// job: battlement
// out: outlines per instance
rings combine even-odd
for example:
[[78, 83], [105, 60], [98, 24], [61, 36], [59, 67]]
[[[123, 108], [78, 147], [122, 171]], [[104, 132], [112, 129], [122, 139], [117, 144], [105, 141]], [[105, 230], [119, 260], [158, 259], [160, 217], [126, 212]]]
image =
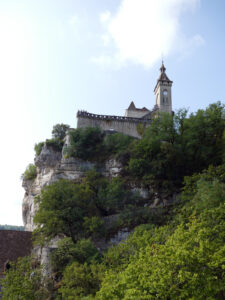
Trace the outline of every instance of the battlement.
[[140, 138], [139, 129], [138, 131], [139, 125], [146, 127], [151, 123], [150, 115], [145, 118], [140, 118], [128, 117], [108, 115], [101, 115], [97, 114], [89, 113], [85, 111], [78, 111], [77, 114], [77, 128], [94, 127], [98, 127], [102, 129], [104, 131], [113, 131], [122, 133], [136, 138]]
[[82, 117], [88, 118], [91, 119], [103, 120], [108, 121], [121, 121], [126, 122], [143, 123], [150, 123], [148, 122], [152, 120], [149, 118], [144, 119], [139, 118], [127, 117], [122, 116], [104, 115], [95, 114], [86, 112], [87, 111], [78, 111], [77, 114], [77, 118]]

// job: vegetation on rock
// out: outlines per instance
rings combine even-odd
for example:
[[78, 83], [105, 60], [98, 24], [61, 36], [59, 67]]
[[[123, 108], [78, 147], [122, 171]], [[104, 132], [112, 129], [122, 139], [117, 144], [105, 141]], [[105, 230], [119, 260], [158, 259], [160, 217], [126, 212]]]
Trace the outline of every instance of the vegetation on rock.
[[[154, 120], [149, 128], [142, 128], [142, 137], [139, 141], [119, 134], [106, 135], [98, 128], [75, 129], [70, 131], [70, 146], [66, 149], [67, 155], [86, 160], [101, 162], [112, 157], [120, 158], [123, 163], [122, 177], [106, 178], [95, 170], [88, 171], [79, 182], [60, 180], [44, 187], [38, 199], [39, 209], [35, 217], [37, 227], [35, 231], [36, 241], [46, 241], [56, 236], [62, 237], [57, 250], [52, 253], [51, 260], [55, 276], [55, 285], [54, 292], [47, 290], [53, 299], [119, 299], [225, 299], [225, 136], [225, 107], [219, 102], [188, 116], [186, 110], [181, 110], [173, 116], [165, 114]], [[14, 299], [33, 299], [35, 293], [43, 291], [38, 277], [34, 284], [29, 265], [21, 273], [19, 268], [8, 272], [3, 282], [3, 291]], [[152, 208], [150, 200], [143, 198], [132, 190], [134, 186], [147, 188], [161, 201], [176, 192], [181, 193], [180, 202], [170, 207]], [[133, 231], [127, 240], [100, 253], [94, 243], [100, 238], [110, 239], [111, 230], [115, 232], [125, 227]], [[104, 219], [112, 216], [117, 217], [113, 229], [108, 228]], [[28, 282], [26, 287], [24, 281], [26, 277]]]
[[[41, 271], [40, 267], [34, 268], [33, 262], [31, 257], [27, 257], [20, 259], [18, 259], [17, 263], [10, 263], [10, 269], [6, 272], [5, 276], [1, 280], [2, 296], [2, 300], [16, 299], [33, 300], [39, 299], [42, 300], [46, 299], [47, 293], [46, 288], [42, 285], [41, 280]], [[1, 296], [1, 291], [0, 294]]]
[[120, 133], [114, 133], [106, 134], [98, 127], [94, 128], [89, 127], [85, 128], [80, 128], [69, 131], [70, 139], [70, 144], [65, 150], [65, 154], [69, 157], [73, 157], [85, 160], [100, 162], [102, 162], [107, 159], [113, 156], [117, 157], [121, 156], [124, 152], [126, 152], [128, 148], [133, 141], [133, 138]]
[[26, 169], [24, 173], [22, 174], [21, 178], [25, 180], [34, 180], [36, 178], [37, 174], [37, 169], [35, 165], [33, 164], [29, 164]]
[[40, 155], [42, 149], [44, 145], [44, 142], [40, 142], [36, 144], [35, 144], [34, 148], [36, 156]]
[[65, 124], [57, 124], [53, 126], [52, 133], [52, 138], [50, 139], [46, 139], [46, 141], [44, 142], [40, 142], [36, 144], [35, 144], [34, 148], [36, 156], [40, 155], [42, 149], [45, 143], [46, 143], [47, 146], [51, 147], [56, 151], [61, 151], [64, 143], [64, 139], [68, 130], [69, 130], [70, 126]]

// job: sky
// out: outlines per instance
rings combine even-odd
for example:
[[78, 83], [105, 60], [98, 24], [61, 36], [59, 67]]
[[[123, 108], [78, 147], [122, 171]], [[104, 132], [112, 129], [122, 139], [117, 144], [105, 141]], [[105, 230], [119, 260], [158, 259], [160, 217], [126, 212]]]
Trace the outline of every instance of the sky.
[[52, 127], [58, 123], [64, 123], [76, 128], [76, 110], [85, 110], [92, 113], [116, 115], [123, 115], [130, 102], [134, 101], [136, 106], [152, 109], [155, 103], [155, 99], [153, 91], [159, 74], [162, 58], [167, 69], [166, 73], [173, 82], [172, 93], [173, 111], [188, 107], [190, 112], [195, 112], [199, 109], [204, 109], [211, 103], [218, 101], [225, 103], [225, 0], [68, 0], [0, 0], [0, 119], [1, 133], [0, 164], [1, 168], [0, 177], [0, 224], [22, 225], [22, 202], [24, 191], [21, 185], [21, 175], [29, 163], [34, 163], [34, 144], [51, 137]]

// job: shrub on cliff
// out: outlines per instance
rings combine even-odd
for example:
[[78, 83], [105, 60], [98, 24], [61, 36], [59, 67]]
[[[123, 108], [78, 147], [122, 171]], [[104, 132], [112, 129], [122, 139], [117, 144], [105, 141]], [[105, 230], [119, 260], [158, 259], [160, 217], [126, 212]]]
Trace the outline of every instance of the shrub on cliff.
[[116, 157], [122, 156], [126, 152], [127, 152], [131, 144], [134, 140], [133, 138], [128, 136], [121, 133], [116, 133], [106, 134], [99, 128], [86, 127], [88, 128], [80, 128], [69, 131], [70, 139], [70, 146], [65, 150], [65, 154], [70, 157], [70, 156], [81, 159], [86, 160], [101, 162], [113, 156]]
[[26, 169], [24, 173], [21, 176], [22, 179], [27, 180], [32, 180], [36, 178], [37, 174], [37, 169], [35, 165], [33, 164], [29, 164]]
[[69, 125], [65, 124], [57, 124], [53, 126], [52, 133], [52, 138], [55, 139], [63, 140], [65, 137], [67, 132], [70, 127]]
[[129, 162], [129, 168], [130, 174], [134, 179], [143, 183], [159, 192], [172, 192], [182, 186], [184, 176], [189, 176], [196, 172], [201, 172], [211, 164], [215, 166], [221, 164], [224, 158], [225, 148], [225, 140], [224, 136], [225, 128], [225, 110], [224, 106], [219, 102], [209, 106], [206, 110], [199, 110], [194, 114], [192, 113], [188, 118], [186, 110], [181, 110], [173, 116], [164, 113], [160, 118], [154, 119], [150, 127], [146, 129], [145, 133], [142, 139], [135, 144], [131, 152], [131, 158]]
[[195, 175], [187, 180], [183, 196], [185, 197], [185, 207], [181, 208], [178, 220], [171, 222], [169, 226], [162, 226], [158, 228], [147, 228], [138, 236], [136, 231], [125, 243], [117, 246], [109, 250], [104, 259], [108, 267], [107, 272], [103, 278], [100, 291], [96, 294], [96, 299], [192, 299], [224, 299], [225, 295], [225, 273], [224, 269], [225, 263], [225, 238], [224, 234], [225, 230], [225, 218], [224, 167], [210, 169], [201, 175]]
[[100, 261], [100, 254], [96, 247], [93, 244], [90, 239], [83, 239], [79, 240], [75, 245], [71, 238], [64, 238], [58, 242], [58, 247], [51, 255], [51, 264], [53, 268], [53, 270], [59, 272], [57, 273], [62, 274], [63, 271], [68, 264], [70, 264], [75, 261], [79, 263], [85, 263], [85, 262], [89, 264], [91, 263]]
[[80, 184], [75, 184], [68, 180], [62, 179], [42, 189], [40, 196], [37, 200], [39, 204], [39, 208], [34, 218], [34, 222], [38, 225], [35, 233], [44, 237], [51, 238], [61, 234], [65, 235], [72, 238], [75, 243], [83, 233], [83, 220], [84, 216], [94, 214], [95, 212], [95, 207], [92, 200], [92, 191], [86, 189], [84, 185]]
[[64, 272], [63, 277], [62, 283], [59, 291], [62, 295], [62, 299], [94, 299], [95, 294], [99, 290], [104, 271], [104, 266], [96, 264], [87, 265], [86, 263], [82, 265], [75, 262], [67, 267]]
[[36, 156], [40, 155], [42, 149], [44, 145], [44, 142], [38, 142], [40, 143], [36, 143], [34, 147], [35, 152]]
[[129, 149], [132, 145], [132, 143], [135, 139], [134, 138], [121, 133], [115, 133], [113, 134], [109, 134], [105, 136], [104, 143], [105, 148], [108, 155], [109, 156], [119, 156], [121, 155]]
[[103, 153], [103, 142], [104, 134], [101, 130], [100, 128], [96, 127], [97, 128], [88, 127], [86, 128], [80, 128], [72, 130], [69, 132], [70, 140], [70, 146], [68, 146], [66, 150], [65, 148], [65, 153], [66, 155], [78, 158], [85, 160], [91, 160], [89, 161], [97, 160], [101, 160], [101, 156]]
[[47, 147], [51, 147], [52, 148], [56, 151], [57, 151], [61, 152], [63, 147], [64, 141], [59, 139], [51, 138], [53, 139], [46, 139], [46, 143], [45, 141]]
[[[5, 277], [1, 279], [2, 295], [2, 300], [17, 299], [30, 300], [34, 300], [38, 299], [43, 300], [47, 298], [49, 294], [47, 290], [42, 286], [41, 275], [41, 268], [34, 268], [31, 257], [25, 257], [23, 258], [19, 258], [16, 263], [10, 263], [11, 268], [5, 272]], [[1, 296], [1, 291], [0, 294]]]
[[64, 139], [66, 135], [67, 131], [70, 127], [69, 125], [63, 124], [57, 124], [53, 126], [52, 133], [52, 138], [50, 139], [46, 139], [46, 141], [44, 142], [40, 142], [35, 144], [34, 148], [36, 156], [40, 155], [42, 149], [45, 143], [46, 143], [46, 145], [51, 147], [55, 150], [57, 151], [61, 151], [64, 143]]

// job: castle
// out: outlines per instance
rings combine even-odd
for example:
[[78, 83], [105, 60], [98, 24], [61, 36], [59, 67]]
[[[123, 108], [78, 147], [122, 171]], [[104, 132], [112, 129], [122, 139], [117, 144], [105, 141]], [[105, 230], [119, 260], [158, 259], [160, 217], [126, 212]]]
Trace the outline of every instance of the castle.
[[172, 114], [172, 99], [171, 92], [172, 82], [165, 73], [166, 69], [163, 62], [160, 69], [160, 75], [157, 81], [156, 85], [154, 89], [155, 97], [155, 104], [154, 109], [150, 110], [145, 107], [141, 108], [136, 108], [133, 100], [128, 107], [125, 112], [125, 116], [121, 116], [101, 115], [89, 113], [85, 111], [77, 111], [77, 128], [92, 127], [100, 127], [103, 131], [119, 132], [136, 138], [140, 138], [140, 128], [147, 127], [151, 122], [151, 120], [161, 112], [166, 112]]

